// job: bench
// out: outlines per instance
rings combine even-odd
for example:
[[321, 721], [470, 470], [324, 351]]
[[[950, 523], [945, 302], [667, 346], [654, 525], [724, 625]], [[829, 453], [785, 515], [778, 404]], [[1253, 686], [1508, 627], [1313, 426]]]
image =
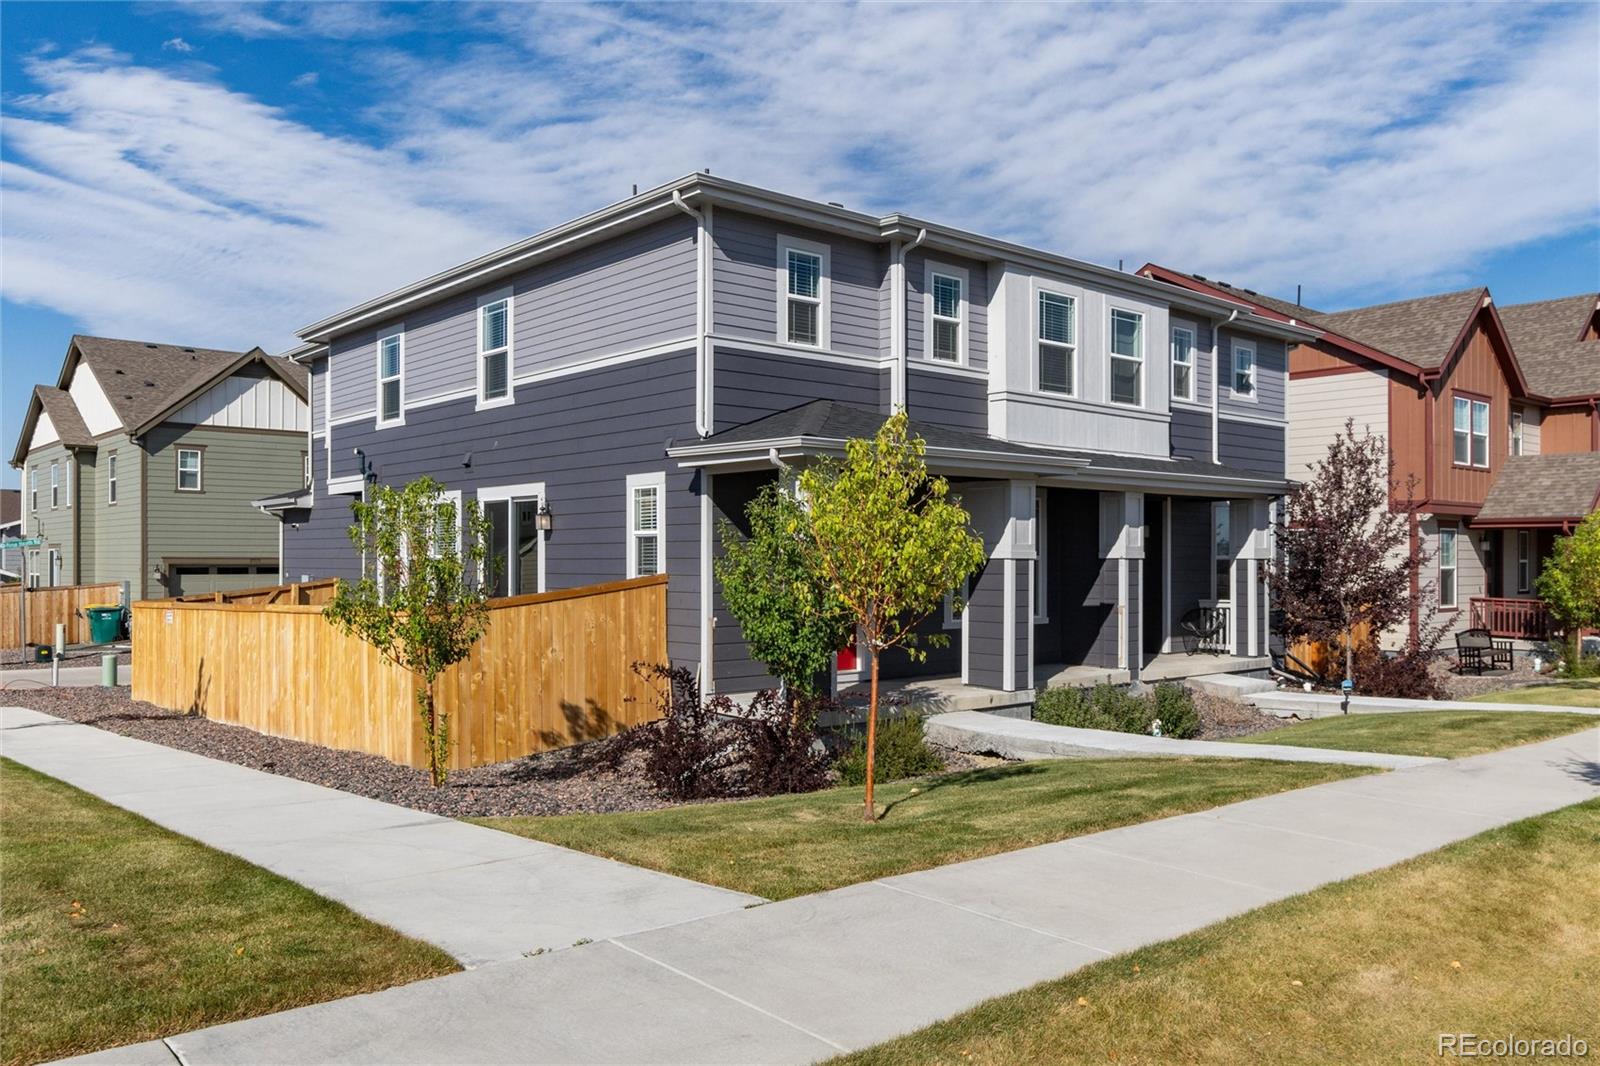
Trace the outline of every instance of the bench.
[[1458, 668], [1462, 672], [1470, 669], [1480, 675], [1487, 669], [1513, 668], [1513, 649], [1511, 641], [1494, 641], [1488, 629], [1472, 628], [1460, 632], [1455, 636]]

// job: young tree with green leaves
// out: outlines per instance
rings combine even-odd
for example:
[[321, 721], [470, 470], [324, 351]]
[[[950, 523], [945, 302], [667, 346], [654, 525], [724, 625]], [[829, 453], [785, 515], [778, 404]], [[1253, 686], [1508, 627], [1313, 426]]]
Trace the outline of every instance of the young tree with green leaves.
[[354, 504], [350, 539], [363, 558], [363, 574], [358, 582], [339, 580], [333, 600], [324, 608], [324, 617], [343, 632], [357, 636], [377, 648], [384, 660], [411, 672], [419, 682], [415, 697], [428, 748], [431, 779], [436, 788], [446, 782], [449, 736], [447, 716], [438, 710], [434, 688], [438, 676], [449, 666], [467, 657], [487, 626], [487, 600], [493, 577], [486, 572], [488, 525], [476, 501], [469, 501], [461, 512], [436, 481], [425, 476], [400, 488], [376, 486], [365, 501]]
[[808, 512], [792, 494], [776, 483], [765, 486], [745, 510], [751, 533], [746, 538], [731, 522], [723, 521], [719, 530], [724, 553], [713, 567], [730, 611], [739, 623], [751, 655], [783, 682], [786, 695], [815, 696], [817, 679], [828, 671], [833, 654], [850, 639], [853, 619], [835, 595], [820, 562]]
[[1557, 538], [1551, 555], [1543, 564], [1535, 583], [1536, 591], [1565, 632], [1568, 645], [1568, 661], [1574, 674], [1578, 674], [1581, 662], [1581, 630], [1600, 627], [1600, 511], [1595, 511], [1583, 520], [1571, 534]]
[[[870, 662], [870, 690], [866, 740], [865, 819], [875, 822], [874, 785], [880, 657], [887, 648], [901, 647], [915, 660], [925, 659], [916, 629], [985, 559], [982, 541], [971, 531], [968, 513], [949, 497], [949, 484], [941, 477], [929, 477], [925, 461], [925, 442], [909, 434], [907, 416], [901, 411], [887, 420], [873, 440], [850, 440], [843, 460], [824, 459], [800, 474], [801, 491], [809, 507], [811, 534], [823, 575], [866, 643]], [[922, 639], [938, 647], [949, 639], [940, 633]]]

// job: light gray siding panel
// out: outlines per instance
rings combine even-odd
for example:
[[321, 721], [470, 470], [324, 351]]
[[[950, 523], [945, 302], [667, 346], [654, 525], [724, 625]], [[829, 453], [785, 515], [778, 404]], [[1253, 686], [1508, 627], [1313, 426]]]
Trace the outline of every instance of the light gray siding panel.
[[720, 431], [819, 399], [837, 400], [886, 411], [881, 401], [887, 396], [888, 370], [872, 366], [853, 367], [796, 356], [737, 351], [718, 347], [714, 359], [714, 386], [715, 428]]
[[1176, 457], [1211, 459], [1211, 415], [1207, 412], [1176, 406], [1171, 411], [1171, 435], [1172, 455]]
[[1011, 620], [1016, 636], [1013, 662], [1015, 686], [1018, 690], [1028, 689], [1029, 669], [1032, 660], [1032, 642], [1031, 637], [1032, 623], [1030, 607], [1031, 579], [1031, 560], [1018, 560], [1015, 567], [1013, 616]]
[[1355, 432], [1360, 435], [1368, 431], [1383, 438], [1388, 436], [1388, 375], [1386, 370], [1363, 370], [1354, 372], [1291, 380], [1288, 386], [1293, 417], [1289, 428], [1287, 461], [1289, 477], [1302, 481], [1309, 476], [1309, 467], [1325, 458], [1329, 444], [1343, 433], [1346, 422], [1353, 419]]
[[[1236, 334], [1224, 329], [1222, 334], [1224, 345], [1221, 357], [1223, 374], [1219, 396], [1219, 408], [1225, 413], [1230, 411], [1243, 415], [1280, 419], [1285, 418], [1287, 382], [1287, 351], [1284, 342], [1268, 338]], [[1235, 399], [1231, 392], [1233, 366], [1231, 345], [1236, 338], [1254, 346], [1256, 355], [1256, 397], [1255, 401]]]
[[982, 434], [988, 432], [988, 412], [987, 385], [983, 380], [957, 376], [920, 368], [913, 361], [910, 365], [907, 381], [907, 408], [911, 418], [919, 422], [927, 422]]
[[889, 340], [882, 327], [887, 322], [881, 303], [886, 294], [885, 280], [888, 269], [888, 247], [733, 211], [717, 210], [713, 222], [713, 330], [718, 333], [779, 342], [777, 299], [777, 243], [780, 233], [829, 247], [832, 347], [840, 351], [871, 355], [887, 353]]
[[1219, 460], [1223, 465], [1284, 477], [1286, 465], [1286, 429], [1282, 426], [1246, 422], [1232, 421], [1224, 417], [1219, 421]]
[[376, 367], [376, 331], [347, 335], [330, 340], [328, 360], [332, 381], [330, 392], [330, 415], [335, 419], [374, 414], [375, 409]]
[[935, 262], [963, 269], [968, 273], [968, 366], [986, 371], [988, 361], [987, 315], [990, 296], [988, 266], [983, 263], [941, 253], [926, 253], [918, 248], [908, 253], [906, 266], [907, 300], [907, 351], [912, 364], [925, 357], [925, 333], [927, 264], [930, 258]]
[[1002, 561], [992, 559], [975, 576], [966, 614], [968, 653], [968, 682], [973, 685], [999, 689], [1003, 684], [1004, 642], [1003, 638], [1004, 614], [1004, 566]]

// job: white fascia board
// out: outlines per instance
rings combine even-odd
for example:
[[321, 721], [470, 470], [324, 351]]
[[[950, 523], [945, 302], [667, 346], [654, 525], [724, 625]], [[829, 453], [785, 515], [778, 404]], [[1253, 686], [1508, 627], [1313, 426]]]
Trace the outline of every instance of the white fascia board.
[[[844, 456], [846, 442], [841, 438], [792, 437], [718, 444], [698, 444], [668, 448], [666, 454], [679, 461], [680, 467], [687, 468], [742, 462], [769, 464], [774, 453], [780, 459], [801, 459], [812, 456]], [[1071, 457], [1023, 455], [978, 449], [942, 447], [929, 445], [925, 450], [926, 458], [974, 468], [1009, 471], [1030, 470], [1040, 467], [1064, 470], [1075, 470], [1089, 465], [1089, 460]]]

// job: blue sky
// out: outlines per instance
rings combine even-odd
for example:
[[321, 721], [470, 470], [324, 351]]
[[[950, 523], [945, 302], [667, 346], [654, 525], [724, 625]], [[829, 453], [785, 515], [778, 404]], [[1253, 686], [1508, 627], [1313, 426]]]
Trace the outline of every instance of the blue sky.
[[1329, 310], [1484, 283], [1503, 305], [1600, 288], [1600, 5], [1577, 5], [628, 5], [117, 4], [5, 3], [0, 51], [0, 435], [10, 449], [32, 384], [53, 379], [72, 331], [217, 347], [289, 347], [296, 327], [355, 302], [696, 168], [870, 211], [901, 210], [1107, 264], [1155, 261], [1285, 295], [1304, 285], [1306, 304]]

